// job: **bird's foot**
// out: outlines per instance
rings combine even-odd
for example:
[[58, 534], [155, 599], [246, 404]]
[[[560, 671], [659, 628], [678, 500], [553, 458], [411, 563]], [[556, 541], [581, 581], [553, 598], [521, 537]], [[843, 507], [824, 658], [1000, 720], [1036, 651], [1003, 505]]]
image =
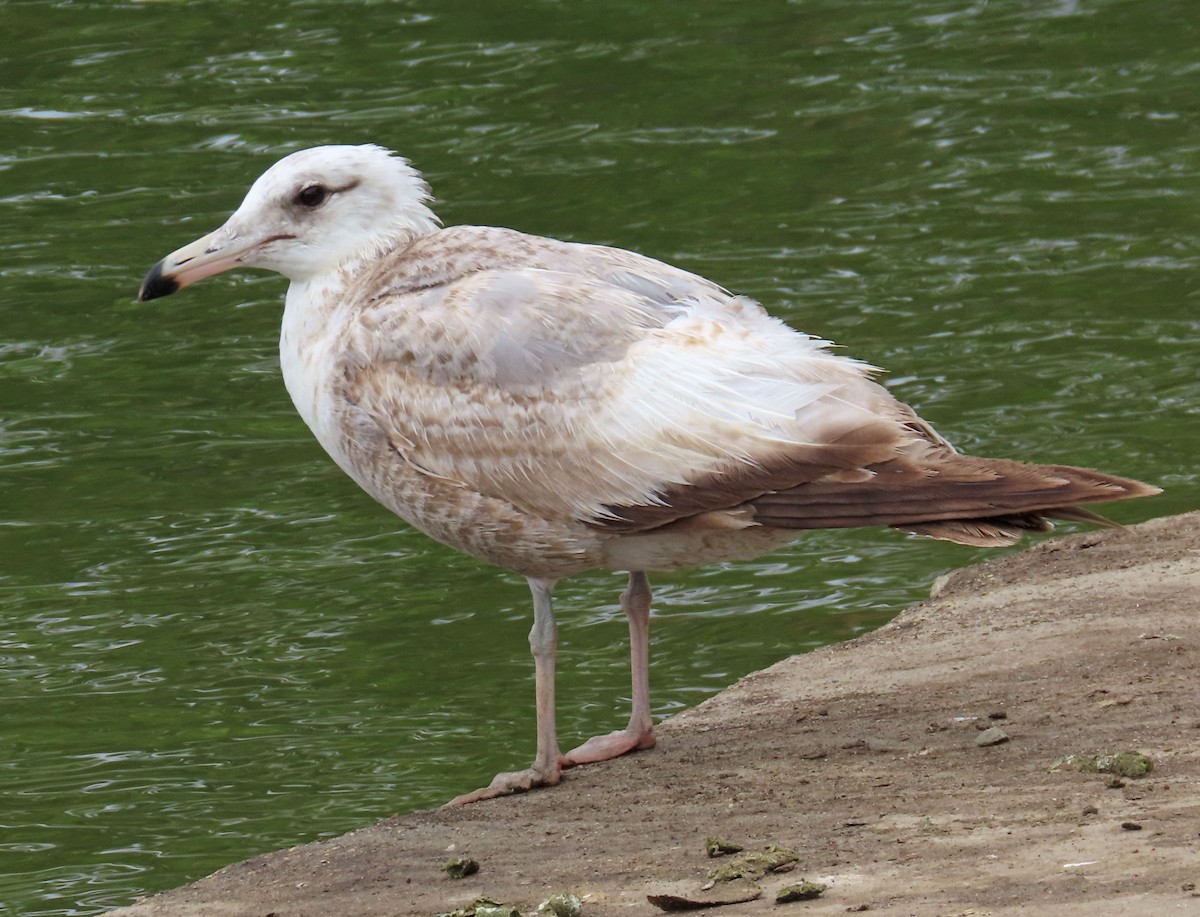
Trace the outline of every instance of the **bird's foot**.
[[442, 807], [453, 807], [468, 804], [487, 799], [526, 792], [538, 787], [557, 785], [561, 779], [561, 770], [557, 767], [551, 771], [535, 767], [531, 767], [521, 771], [499, 773], [488, 786], [456, 797]]
[[652, 729], [632, 730], [627, 728], [604, 735], [594, 736], [581, 745], [560, 757], [560, 765], [565, 768], [608, 760], [634, 751], [652, 748], [656, 743]]

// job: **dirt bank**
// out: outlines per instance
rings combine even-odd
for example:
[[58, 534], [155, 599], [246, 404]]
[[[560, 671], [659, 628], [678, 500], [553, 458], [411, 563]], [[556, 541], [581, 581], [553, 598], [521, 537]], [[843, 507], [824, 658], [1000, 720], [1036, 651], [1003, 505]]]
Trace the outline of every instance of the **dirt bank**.
[[[721, 914], [842, 914], [852, 909], [887, 915], [1200, 915], [1200, 512], [1120, 530], [1070, 536], [958, 572], [888, 626], [863, 638], [779, 663], [661, 725], [657, 750], [570, 772], [561, 787], [462, 808], [410, 814], [328, 841], [258, 857], [113, 913], [122, 917], [326, 917], [389, 917], [450, 911], [484, 894], [531, 911], [551, 893], [567, 889], [584, 897], [584, 915], [657, 914], [646, 897], [668, 889], [697, 890], [713, 863], [704, 853], [705, 837], [717, 835], [757, 848], [776, 843], [800, 854], [796, 871], [762, 879], [763, 898], [711, 912]], [[1053, 765], [1059, 758], [1127, 750], [1145, 752], [1155, 763], [1150, 775], [1125, 779]], [[829, 886], [818, 900], [775, 906], [774, 891], [805, 876]], [[477, 875], [452, 881], [440, 869], [451, 855], [469, 855], [481, 864]], [[986, 746], [976, 741], [986, 727], [1000, 728], [1009, 740]]]

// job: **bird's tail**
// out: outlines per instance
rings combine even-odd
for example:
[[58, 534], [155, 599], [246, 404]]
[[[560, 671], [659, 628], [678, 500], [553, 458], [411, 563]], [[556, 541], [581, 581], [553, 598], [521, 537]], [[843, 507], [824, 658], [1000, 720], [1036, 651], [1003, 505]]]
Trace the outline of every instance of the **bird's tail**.
[[1037, 465], [956, 454], [929, 466], [900, 459], [872, 467], [872, 480], [845, 485], [836, 481], [817, 481], [753, 499], [754, 522], [771, 527], [801, 529], [882, 525], [961, 544], [992, 547], [1013, 544], [1025, 533], [1051, 530], [1050, 519], [1115, 525], [1082, 505], [1150, 496], [1162, 492], [1157, 487], [1091, 469], [1053, 465]]

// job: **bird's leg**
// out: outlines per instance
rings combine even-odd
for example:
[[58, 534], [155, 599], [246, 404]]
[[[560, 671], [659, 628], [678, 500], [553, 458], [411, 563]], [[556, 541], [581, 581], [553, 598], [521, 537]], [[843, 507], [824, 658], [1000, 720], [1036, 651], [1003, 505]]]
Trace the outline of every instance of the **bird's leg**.
[[555, 581], [529, 578], [534, 608], [534, 622], [528, 637], [535, 664], [537, 735], [537, 752], [532, 766], [524, 771], [499, 773], [488, 786], [456, 798], [446, 805], [459, 805], [530, 790], [536, 787], [558, 784], [561, 779], [561, 758], [556, 734], [555, 693], [555, 673], [557, 630], [551, 596]]
[[637, 750], [650, 748], [655, 746], [649, 700], [649, 653], [648, 638], [651, 591], [645, 572], [630, 572], [628, 586], [621, 596], [621, 605], [629, 621], [632, 689], [632, 710], [628, 727], [606, 735], [595, 736], [562, 757], [562, 766], [567, 767], [606, 760]]
[[556, 666], [557, 626], [551, 598], [554, 581], [530, 579], [530, 585], [534, 602], [534, 623], [529, 636], [531, 651], [535, 660], [537, 748], [532, 770], [539, 778], [539, 785], [556, 785], [561, 777], [559, 761], [560, 756], [556, 728]]

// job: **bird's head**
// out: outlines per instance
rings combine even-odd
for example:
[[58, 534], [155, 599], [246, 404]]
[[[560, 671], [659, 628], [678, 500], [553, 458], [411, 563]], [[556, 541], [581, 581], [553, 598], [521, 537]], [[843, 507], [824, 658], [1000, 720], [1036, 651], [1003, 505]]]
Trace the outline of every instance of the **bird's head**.
[[407, 161], [376, 145], [317, 147], [296, 152], [279, 161], [255, 181], [241, 204], [222, 227], [166, 256], [150, 270], [142, 284], [138, 299], [145, 301], [170, 294], [195, 281], [240, 266], [271, 269], [295, 281], [307, 280], [332, 270], [354, 257], [367, 257], [403, 241], [434, 231], [439, 223], [427, 204], [430, 198], [428, 186]]

